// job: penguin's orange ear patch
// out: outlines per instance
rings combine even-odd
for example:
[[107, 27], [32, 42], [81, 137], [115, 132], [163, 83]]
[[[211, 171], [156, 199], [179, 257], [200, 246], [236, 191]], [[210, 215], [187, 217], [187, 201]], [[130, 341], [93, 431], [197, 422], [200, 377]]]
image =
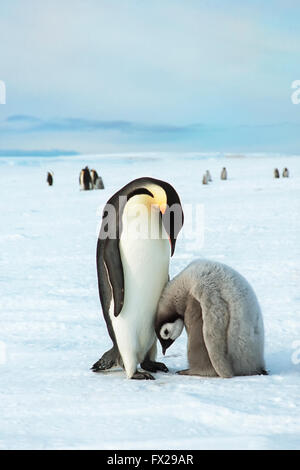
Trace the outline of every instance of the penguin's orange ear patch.
[[165, 213], [167, 208], [167, 204], [166, 203], [162, 203], [161, 205], [160, 203], [160, 207], [159, 205], [161, 213], [163, 214]]

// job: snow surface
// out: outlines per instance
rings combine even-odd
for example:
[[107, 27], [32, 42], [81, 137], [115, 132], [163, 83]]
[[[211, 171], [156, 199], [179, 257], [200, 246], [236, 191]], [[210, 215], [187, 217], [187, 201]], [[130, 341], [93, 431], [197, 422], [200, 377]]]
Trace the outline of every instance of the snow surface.
[[[300, 272], [299, 215], [300, 157], [256, 155], [246, 156], [149, 154], [141, 155], [124, 155], [48, 158], [0, 158], [1, 216], [0, 245], [1, 326], [0, 333], [0, 448], [5, 449], [260, 449], [300, 449], [300, 341], [299, 290]], [[184, 204], [203, 205], [203, 213], [197, 216], [204, 228], [204, 241], [180, 239], [171, 262], [171, 278], [197, 257], [219, 260], [240, 271], [254, 287], [263, 311], [266, 341], [266, 362], [270, 375], [226, 379], [177, 376], [174, 371], [186, 368], [186, 335], [182, 335], [168, 351], [164, 360], [171, 372], [156, 374], [156, 381], [136, 381], [126, 379], [123, 370], [96, 374], [88, 369], [110, 345], [98, 298], [95, 259], [96, 241], [103, 204], [115, 191], [132, 179], [141, 176], [154, 176], [174, 184]], [[104, 178], [105, 191], [79, 192], [78, 174], [86, 163]], [[280, 169], [287, 165], [291, 172], [291, 179], [273, 180], [274, 166]], [[202, 185], [202, 174], [209, 168], [214, 181], [207, 186]], [[54, 170], [54, 187], [46, 186], [46, 173]], [[219, 175], [223, 166], [228, 167], [229, 181], [220, 181]]]

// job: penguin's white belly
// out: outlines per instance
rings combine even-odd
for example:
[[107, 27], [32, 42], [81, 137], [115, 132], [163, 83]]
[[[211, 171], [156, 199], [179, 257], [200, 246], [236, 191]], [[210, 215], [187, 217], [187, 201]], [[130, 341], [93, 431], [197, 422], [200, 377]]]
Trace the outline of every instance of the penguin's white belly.
[[157, 305], [163, 289], [168, 280], [169, 263], [170, 255], [170, 245], [168, 239], [161, 239], [131, 240], [121, 236], [120, 243], [120, 251], [124, 274], [124, 305], [118, 317], [111, 315], [113, 326], [116, 336], [119, 348], [126, 368], [126, 359], [124, 356], [135, 354], [137, 363], [142, 362], [155, 341], [154, 318], [156, 313]]

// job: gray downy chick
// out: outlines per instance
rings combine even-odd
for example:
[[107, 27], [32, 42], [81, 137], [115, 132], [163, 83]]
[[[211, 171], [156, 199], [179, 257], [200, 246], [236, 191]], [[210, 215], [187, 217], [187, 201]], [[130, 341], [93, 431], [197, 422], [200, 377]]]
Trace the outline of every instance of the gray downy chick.
[[187, 331], [188, 341], [188, 355], [189, 369], [178, 372], [179, 374], [229, 378], [235, 376], [262, 374], [266, 375], [264, 357], [264, 327], [260, 308], [255, 294], [252, 288], [244, 277], [230, 267], [220, 263], [206, 260], [195, 260], [166, 285], [159, 302], [156, 317], [155, 329], [164, 353], [181, 333], [184, 325]]

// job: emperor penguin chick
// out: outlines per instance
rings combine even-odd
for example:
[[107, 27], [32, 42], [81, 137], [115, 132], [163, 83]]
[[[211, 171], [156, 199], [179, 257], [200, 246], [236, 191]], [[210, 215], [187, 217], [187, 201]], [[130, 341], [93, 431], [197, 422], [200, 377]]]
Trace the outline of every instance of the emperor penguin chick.
[[205, 174], [204, 173], [202, 180], [202, 184], [203, 184], [207, 185], [208, 183], [207, 175]]
[[212, 182], [212, 179], [211, 174], [209, 170], [206, 170], [206, 177], [208, 182]]
[[255, 293], [247, 281], [237, 272], [231, 268], [221, 263], [205, 260], [197, 260], [192, 263], [167, 284], [159, 301], [155, 326], [156, 332], [164, 353], [180, 334], [185, 325], [188, 337], [188, 355], [189, 369], [177, 372], [183, 375], [194, 375], [210, 377], [218, 376], [223, 378], [246, 375], [266, 374], [264, 358], [264, 330], [261, 312]]
[[221, 180], [227, 180], [227, 171], [226, 167], [223, 167], [221, 173], [221, 177], [220, 175]]
[[285, 167], [282, 174], [283, 177], [287, 177], [288, 179], [289, 175], [289, 171], [288, 168]]

